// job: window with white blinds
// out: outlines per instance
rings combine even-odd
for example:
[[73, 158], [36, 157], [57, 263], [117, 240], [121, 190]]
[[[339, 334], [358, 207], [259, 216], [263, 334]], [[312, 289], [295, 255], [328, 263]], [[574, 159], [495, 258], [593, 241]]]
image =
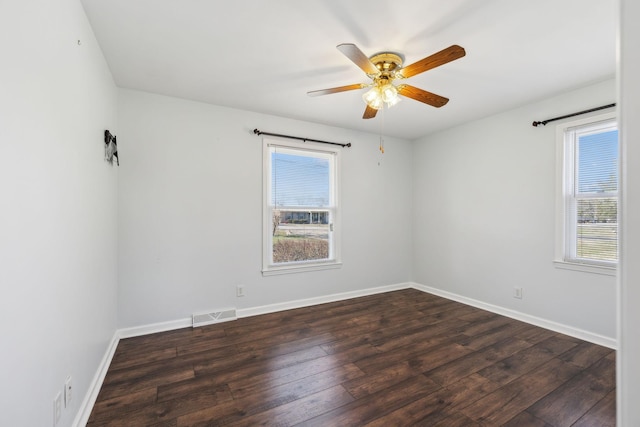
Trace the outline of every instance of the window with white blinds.
[[563, 262], [608, 267], [615, 267], [617, 263], [618, 233], [617, 209], [618, 205], [618, 132], [615, 117], [601, 118], [563, 126], [563, 164], [564, 172], [563, 193], [564, 205]]
[[338, 150], [324, 150], [319, 147], [265, 139], [264, 144], [264, 238], [263, 273], [275, 273], [318, 269], [339, 264], [337, 238], [337, 178]]

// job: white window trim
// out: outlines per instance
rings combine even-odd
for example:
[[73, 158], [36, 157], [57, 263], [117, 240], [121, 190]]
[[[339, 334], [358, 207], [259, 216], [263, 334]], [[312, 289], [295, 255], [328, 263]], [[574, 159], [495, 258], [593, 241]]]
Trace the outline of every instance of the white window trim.
[[617, 266], [613, 265], [600, 265], [589, 263], [589, 264], [565, 260], [566, 246], [565, 248], [567, 231], [565, 227], [566, 203], [564, 193], [567, 183], [567, 172], [564, 167], [565, 163], [566, 150], [565, 143], [565, 132], [569, 128], [591, 124], [602, 121], [616, 119], [616, 113], [612, 112], [560, 124], [556, 128], [556, 233], [554, 265], [558, 268], [597, 274], [616, 276]]
[[[270, 137], [270, 138], [263, 137], [263, 202], [262, 206], [263, 230], [262, 272], [263, 276], [307, 272], [341, 268], [342, 264], [341, 257], [341, 238], [340, 185], [340, 148], [328, 148], [320, 144], [306, 142], [302, 143]], [[333, 260], [317, 260], [276, 265], [271, 264], [272, 237], [271, 230], [271, 213], [268, 207], [270, 190], [269, 185], [271, 172], [269, 150], [273, 145], [288, 148], [318, 152], [323, 152], [334, 156], [334, 169], [332, 178], [333, 186], [334, 204], [331, 209], [333, 214], [332, 218]]]

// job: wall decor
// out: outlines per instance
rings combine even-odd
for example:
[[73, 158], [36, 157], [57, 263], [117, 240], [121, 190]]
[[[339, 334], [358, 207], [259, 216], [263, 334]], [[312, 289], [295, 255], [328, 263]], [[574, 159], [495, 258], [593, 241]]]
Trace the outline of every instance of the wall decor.
[[119, 159], [117, 149], [117, 145], [116, 136], [112, 135], [109, 130], [105, 130], [104, 136], [105, 148], [105, 159], [109, 164], [113, 164], [113, 160], [115, 156], [117, 166], [119, 166]]

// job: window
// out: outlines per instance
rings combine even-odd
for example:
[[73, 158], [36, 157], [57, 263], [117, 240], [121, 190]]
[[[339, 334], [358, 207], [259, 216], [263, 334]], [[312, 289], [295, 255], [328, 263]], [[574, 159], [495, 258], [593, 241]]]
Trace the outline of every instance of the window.
[[264, 165], [263, 274], [274, 274], [340, 267], [338, 236], [338, 223], [339, 215], [337, 199], [338, 150], [327, 150], [308, 144], [300, 144], [264, 139]]
[[613, 274], [617, 263], [618, 231], [617, 217], [618, 197], [618, 134], [617, 125], [613, 113], [574, 122], [558, 126], [558, 152], [561, 159], [561, 189], [559, 231], [556, 265], [561, 267], [571, 265], [578, 269], [596, 272]]

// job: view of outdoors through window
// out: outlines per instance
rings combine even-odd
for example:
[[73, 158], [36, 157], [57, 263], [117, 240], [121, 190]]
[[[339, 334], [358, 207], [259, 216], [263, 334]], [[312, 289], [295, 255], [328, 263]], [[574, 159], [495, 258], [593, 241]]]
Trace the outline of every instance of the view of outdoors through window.
[[577, 218], [576, 241], [576, 258], [587, 259], [605, 261], [617, 261], [617, 209], [618, 171], [618, 131], [614, 129], [603, 132], [593, 133], [579, 136], [576, 143], [576, 158], [575, 197]]
[[274, 149], [271, 153], [271, 166], [272, 250], [272, 259], [274, 264], [329, 259], [331, 255], [330, 239], [332, 218], [330, 209], [332, 194], [330, 174], [332, 158], [325, 154], [310, 152]]
[[273, 263], [329, 259], [329, 211], [323, 211], [307, 212], [297, 211], [273, 210]]

